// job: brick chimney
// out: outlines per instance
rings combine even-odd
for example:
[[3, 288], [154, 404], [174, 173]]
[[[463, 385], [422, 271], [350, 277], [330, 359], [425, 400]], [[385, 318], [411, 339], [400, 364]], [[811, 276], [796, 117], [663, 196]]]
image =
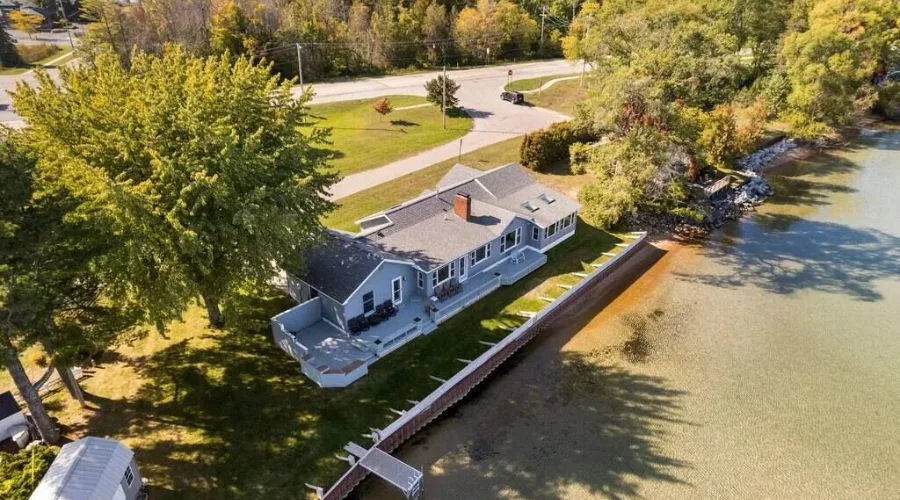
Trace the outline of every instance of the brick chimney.
[[454, 204], [453, 208], [456, 215], [464, 221], [468, 221], [471, 214], [471, 199], [469, 194], [457, 192], [454, 197]]

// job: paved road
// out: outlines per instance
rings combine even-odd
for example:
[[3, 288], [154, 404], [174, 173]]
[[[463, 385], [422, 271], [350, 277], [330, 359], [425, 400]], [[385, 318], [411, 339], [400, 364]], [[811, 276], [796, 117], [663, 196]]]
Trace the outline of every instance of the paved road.
[[[452, 71], [448, 71], [449, 77], [461, 85], [458, 95], [461, 105], [474, 118], [473, 131], [462, 138], [462, 154], [545, 127], [555, 122], [568, 119], [565, 115], [541, 108], [514, 105], [500, 100], [499, 95], [507, 81], [507, 70], [513, 69], [513, 79], [524, 79], [580, 71], [580, 65], [564, 60], [549, 61]], [[385, 95], [425, 95], [424, 83], [440, 73], [431, 72], [412, 75], [360, 79], [352, 81], [318, 84], [313, 86], [315, 95], [312, 103], [320, 103], [377, 97]], [[332, 199], [339, 199], [442, 161], [456, 157], [460, 152], [460, 141], [456, 140], [407, 158], [370, 170], [347, 176], [332, 188]]]
[[[474, 119], [473, 129], [461, 141], [457, 140], [374, 169], [348, 176], [335, 185], [332, 190], [332, 199], [339, 199], [434, 164], [498, 142], [543, 128], [555, 122], [568, 119], [565, 115], [541, 108], [514, 105], [500, 100], [499, 95], [507, 81], [507, 71], [513, 69], [513, 80], [577, 72], [581, 66], [568, 61], [548, 61], [448, 71], [452, 79], [461, 85], [458, 95], [461, 105]], [[438, 75], [438, 71], [411, 75], [356, 79], [351, 81], [315, 84], [313, 103], [320, 103], [368, 98], [386, 95], [425, 95], [424, 82]], [[35, 82], [32, 73], [13, 76], [0, 76], [0, 122], [12, 126], [21, 126], [22, 122], [9, 106], [11, 101], [6, 91], [14, 89], [17, 81]], [[50, 69], [52, 75], [56, 70]]]

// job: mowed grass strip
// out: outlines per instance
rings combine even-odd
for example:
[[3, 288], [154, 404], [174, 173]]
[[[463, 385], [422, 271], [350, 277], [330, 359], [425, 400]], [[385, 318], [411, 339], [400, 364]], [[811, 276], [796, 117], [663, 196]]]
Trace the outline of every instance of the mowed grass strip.
[[504, 86], [504, 89], [508, 91], [526, 91], [538, 89], [544, 84], [554, 79], [575, 76], [574, 74], [566, 73], [534, 78], [515, 80]]
[[397, 108], [420, 105], [426, 102], [422, 96], [387, 96], [394, 108], [393, 112], [383, 117], [372, 108], [376, 98], [315, 105], [311, 106], [311, 112], [318, 126], [332, 129], [332, 149], [337, 150], [337, 157], [330, 164], [342, 176], [385, 165], [389, 163], [418, 153], [464, 136], [472, 128], [472, 119], [461, 113], [452, 113], [447, 119], [447, 128], [443, 130], [440, 109], [436, 106], [427, 106], [404, 109]]
[[[356, 220], [419, 196], [424, 190], [434, 190], [437, 183], [458, 160], [454, 158], [409, 174], [338, 200], [338, 208], [322, 221], [328, 227], [353, 232], [357, 232], [358, 228], [354, 223]], [[522, 138], [517, 137], [464, 154], [458, 162], [480, 170], [486, 170], [512, 162], [517, 161]]]
[[526, 95], [526, 101], [533, 105], [553, 110], [571, 116], [574, 112], [574, 108], [576, 103], [584, 101], [588, 96], [587, 89], [581, 87], [580, 79], [572, 79], [558, 82], [544, 90]]
[[488, 348], [478, 341], [497, 342], [526, 319], [517, 314], [522, 311], [536, 312], [549, 304], [539, 298], [562, 282], [571, 283], [571, 272], [585, 270], [606, 251], [611, 251], [621, 239], [579, 221], [576, 235], [548, 252], [548, 263], [514, 285], [497, 290], [447, 322], [430, 335], [421, 337], [374, 364], [367, 376], [345, 389], [321, 389], [302, 375], [299, 364], [273, 344], [267, 320], [290, 305], [284, 296], [246, 300], [226, 312], [230, 326], [223, 330], [210, 330], [200, 305], [192, 306], [181, 322], [171, 325], [163, 337], [157, 333], [106, 354], [83, 383], [89, 405], [84, 411], [60, 392], [47, 399], [51, 413], [59, 418], [69, 436], [100, 435], [121, 439], [135, 450], [143, 474], [151, 484], [155, 498], [295, 498], [312, 495], [303, 483], [329, 486], [348, 466], [334, 457], [349, 440], [367, 444], [360, 435], [371, 427], [382, 428], [397, 417], [388, 409], [409, 409], [408, 400], [420, 400], [438, 386], [428, 375], [447, 379], [464, 366], [456, 358], [474, 359]]
[[[458, 162], [479, 170], [489, 170], [513, 162], [518, 162], [522, 137], [517, 137], [465, 154], [458, 160], [454, 158], [406, 175], [391, 181], [338, 200], [338, 208], [322, 221], [325, 226], [354, 233], [360, 229], [354, 222], [362, 218], [419, 196], [426, 190], [433, 191], [438, 181]], [[594, 177], [590, 174], [571, 174], [568, 162], [562, 162], [543, 173], [531, 172], [534, 179], [576, 199], [580, 187], [593, 181]]]

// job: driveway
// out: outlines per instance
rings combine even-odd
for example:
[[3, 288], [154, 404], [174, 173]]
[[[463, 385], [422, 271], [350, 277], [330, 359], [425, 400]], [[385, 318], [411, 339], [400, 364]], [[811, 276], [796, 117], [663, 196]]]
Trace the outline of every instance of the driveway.
[[[474, 121], [472, 131], [461, 139], [388, 164], [381, 167], [347, 176], [332, 187], [332, 199], [336, 200], [407, 174], [471, 151], [546, 127], [554, 122], [569, 120], [568, 116], [541, 108], [515, 105], [499, 100], [499, 95], [507, 81], [507, 71], [513, 69], [513, 80], [532, 78], [580, 71], [580, 64], [563, 60], [548, 61], [452, 71], [448, 70], [448, 76], [461, 85], [457, 95], [461, 105]], [[361, 79], [352, 81], [315, 84], [313, 103], [320, 103], [369, 98], [387, 95], [425, 95], [424, 86], [426, 81], [437, 76], [439, 71], [420, 74]]]

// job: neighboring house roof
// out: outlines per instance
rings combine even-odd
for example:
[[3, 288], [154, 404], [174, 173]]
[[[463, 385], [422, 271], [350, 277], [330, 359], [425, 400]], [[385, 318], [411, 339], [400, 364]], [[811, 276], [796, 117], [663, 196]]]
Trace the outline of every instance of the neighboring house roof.
[[108, 500], [113, 498], [134, 455], [132, 451], [118, 441], [94, 437], [86, 438], [64, 445], [31, 496], [29, 500]]
[[457, 163], [451, 168], [437, 184], [438, 189], [444, 189], [453, 185], [461, 183], [472, 179], [482, 174], [482, 171]]
[[0, 394], [0, 420], [20, 412], [20, 408], [16, 402], [14, 397], [11, 392], [7, 391]]
[[317, 246], [304, 252], [304, 262], [305, 268], [302, 273], [294, 273], [312, 287], [338, 301], [344, 302], [385, 258], [375, 249], [366, 247], [364, 243], [331, 231], [327, 231], [323, 242]]

